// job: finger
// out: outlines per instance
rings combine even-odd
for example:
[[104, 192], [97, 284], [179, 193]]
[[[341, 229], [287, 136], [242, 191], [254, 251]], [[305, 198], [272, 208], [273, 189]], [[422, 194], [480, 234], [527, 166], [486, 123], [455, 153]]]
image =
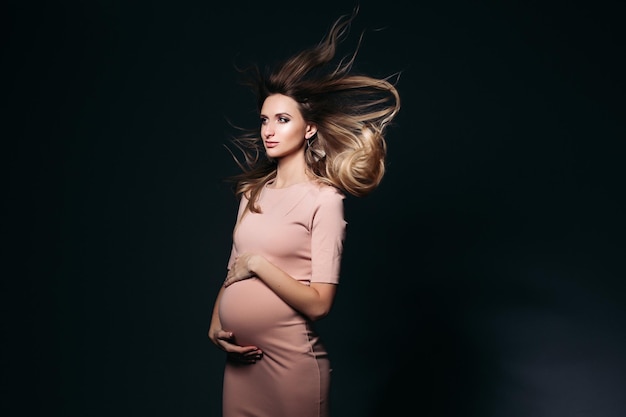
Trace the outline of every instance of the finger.
[[236, 348], [231, 350], [231, 352], [234, 352], [239, 354], [244, 355], [257, 352], [261, 352], [259, 348], [255, 346], [242, 346], [236, 345]]
[[226, 277], [224, 281], [224, 287], [225, 287], [229, 286], [232, 282], [232, 274], [229, 272]]
[[256, 363], [260, 358], [261, 360], [261, 356], [257, 355], [252, 356], [239, 354], [239, 353], [230, 352], [227, 356], [229, 360], [242, 364], [252, 364]]
[[262, 359], [263, 355], [261, 351], [259, 350], [254, 350], [256, 351], [249, 352], [243, 355], [246, 358], [255, 361]]
[[232, 332], [225, 331], [221, 330], [222, 331], [217, 332], [217, 339], [228, 341], [228, 340], [232, 340], [234, 336]]

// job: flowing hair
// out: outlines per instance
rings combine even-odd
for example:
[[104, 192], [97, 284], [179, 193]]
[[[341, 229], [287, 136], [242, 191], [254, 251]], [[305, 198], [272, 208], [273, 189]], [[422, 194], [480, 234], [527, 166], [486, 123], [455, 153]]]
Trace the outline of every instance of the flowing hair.
[[[304, 50], [285, 60], [275, 68], [262, 73], [256, 65], [241, 71], [248, 75], [244, 83], [251, 87], [256, 96], [259, 113], [266, 98], [274, 94], [285, 95], [295, 100], [306, 122], [317, 125], [317, 134], [307, 141], [305, 160], [309, 171], [321, 182], [358, 197], [367, 195], [379, 185], [384, 175], [387, 146], [384, 134], [387, 127], [400, 110], [400, 96], [390, 77], [376, 78], [351, 72], [363, 35], [359, 37], [359, 42], [352, 55], [344, 57], [334, 65], [330, 65], [335, 57], [339, 45], [345, 38], [358, 11], [357, 7], [351, 14], [341, 16], [334, 22], [325, 36], [317, 45]], [[264, 185], [276, 176], [276, 161], [266, 156], [259, 128], [252, 130], [241, 129], [242, 133], [232, 139], [232, 143], [243, 155], [239, 158], [227, 147], [242, 172], [229, 178], [236, 183], [235, 190], [237, 196], [245, 195], [249, 199], [246, 211], [261, 212], [256, 203], [259, 194]]]

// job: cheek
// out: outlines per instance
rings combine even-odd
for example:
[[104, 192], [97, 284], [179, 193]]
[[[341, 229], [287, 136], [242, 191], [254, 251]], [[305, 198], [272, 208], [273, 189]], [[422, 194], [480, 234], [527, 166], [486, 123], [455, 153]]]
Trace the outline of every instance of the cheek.
[[295, 125], [291, 125], [289, 126], [285, 126], [285, 135], [292, 141], [298, 141], [296, 142], [304, 141], [305, 137], [305, 130]]

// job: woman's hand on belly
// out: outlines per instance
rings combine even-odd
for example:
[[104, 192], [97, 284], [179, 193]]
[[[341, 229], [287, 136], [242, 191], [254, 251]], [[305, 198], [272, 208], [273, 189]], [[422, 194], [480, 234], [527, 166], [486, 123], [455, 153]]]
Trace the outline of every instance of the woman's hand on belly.
[[227, 276], [224, 282], [224, 288], [239, 281], [251, 278], [255, 276], [250, 270], [248, 264], [250, 258], [255, 255], [249, 253], [245, 253], [235, 258], [235, 259], [228, 271]]
[[244, 364], [254, 364], [263, 357], [263, 353], [257, 346], [241, 346], [236, 343], [234, 334], [230, 332], [221, 329], [214, 332], [213, 337], [210, 334], [210, 339], [221, 349], [227, 353], [229, 360]]

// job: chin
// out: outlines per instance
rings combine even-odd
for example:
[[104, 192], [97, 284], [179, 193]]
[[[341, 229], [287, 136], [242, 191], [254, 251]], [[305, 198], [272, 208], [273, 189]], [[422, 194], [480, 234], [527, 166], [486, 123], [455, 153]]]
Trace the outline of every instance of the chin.
[[270, 150], [268, 152], [266, 149], [266, 155], [268, 158], [277, 159], [281, 158], [283, 155], [284, 157], [283, 153]]

